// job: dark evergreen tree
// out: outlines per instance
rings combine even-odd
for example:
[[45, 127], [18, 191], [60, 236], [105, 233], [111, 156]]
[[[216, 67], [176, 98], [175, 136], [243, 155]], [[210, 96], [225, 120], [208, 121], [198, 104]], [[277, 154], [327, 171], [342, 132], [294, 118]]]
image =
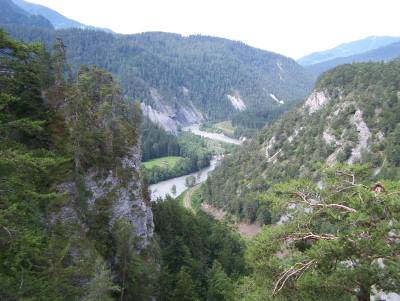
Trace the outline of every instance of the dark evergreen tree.
[[233, 286], [232, 281], [226, 274], [222, 268], [221, 264], [215, 260], [212, 266], [208, 273], [208, 282], [207, 301], [228, 301], [233, 299]]

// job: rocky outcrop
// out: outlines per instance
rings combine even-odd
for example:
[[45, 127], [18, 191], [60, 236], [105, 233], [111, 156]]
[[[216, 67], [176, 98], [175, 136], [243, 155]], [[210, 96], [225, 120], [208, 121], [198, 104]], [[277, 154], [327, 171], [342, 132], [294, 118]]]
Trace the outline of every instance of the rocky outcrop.
[[[363, 113], [360, 109], [357, 109], [350, 119], [350, 123], [356, 128], [357, 134], [357, 143], [352, 147], [350, 156], [347, 160], [347, 163], [352, 164], [361, 161], [361, 155], [363, 150], [369, 150], [369, 146], [368, 142], [372, 134], [366, 123], [364, 121], [362, 117]], [[338, 163], [338, 158], [339, 154], [343, 151], [347, 141], [343, 137], [346, 130], [342, 133], [342, 137], [337, 140], [335, 136], [327, 129], [323, 133], [323, 139], [327, 145], [330, 145], [336, 147], [335, 151], [329, 155], [326, 161], [329, 165], [332, 165]]]
[[277, 104], [282, 105], [284, 104], [284, 101], [277, 98], [274, 94], [270, 93], [270, 96]]
[[309, 115], [310, 115], [316, 112], [322, 108], [328, 103], [329, 103], [330, 99], [327, 94], [323, 91], [314, 91], [308, 98], [304, 105], [304, 108], [308, 109], [308, 111]]
[[371, 136], [371, 134], [370, 130], [367, 125], [364, 121], [362, 117], [363, 113], [360, 109], [357, 109], [355, 113], [352, 117], [351, 119], [351, 123], [355, 125], [357, 129], [358, 137], [358, 142], [356, 146], [352, 149], [352, 153], [350, 157], [347, 162], [350, 164], [352, 164], [359, 160], [360, 160], [362, 150], [368, 149], [368, 140]]
[[174, 109], [166, 105], [161, 105], [159, 102], [158, 108], [153, 108], [152, 106], [141, 103], [141, 107], [143, 114], [149, 118], [153, 122], [159, 125], [164, 129], [170, 132], [174, 133], [178, 133], [178, 127], [183, 127], [198, 123], [200, 123], [204, 119], [202, 114], [199, 111], [192, 107], [188, 107], [180, 106], [178, 108]]
[[144, 115], [145, 116], [149, 118], [153, 123], [157, 124], [167, 131], [175, 133], [177, 132], [177, 122], [172, 118], [173, 114], [169, 114], [168, 112], [160, 112], [155, 109], [149, 105], [147, 105], [143, 103], [141, 103], [141, 108]]
[[273, 136], [267, 143], [265, 147], [265, 156], [268, 160], [273, 154], [271, 154], [272, 149], [273, 149], [276, 142], [276, 136]]
[[228, 94], [226, 95], [229, 100], [234, 108], [239, 111], [244, 111], [246, 108], [246, 106], [242, 98], [238, 95], [230, 95]]
[[331, 134], [329, 130], [324, 130], [323, 135], [323, 139], [327, 145], [332, 145], [332, 144], [336, 146], [337, 144], [336, 137], [332, 134]]
[[136, 237], [140, 238], [139, 248], [146, 246], [153, 235], [153, 215], [150, 207], [142, 197], [142, 189], [139, 172], [141, 163], [140, 158], [140, 153], [139, 148], [135, 147], [130, 150], [129, 155], [122, 160], [122, 171], [132, 175], [129, 180], [122, 178], [114, 172], [110, 171], [108, 176], [103, 180], [95, 180], [96, 175], [85, 176], [85, 184], [92, 196], [89, 200], [89, 205], [91, 202], [93, 208], [97, 200], [104, 197], [111, 196], [113, 200], [110, 207], [111, 215], [109, 226], [111, 227], [119, 220], [124, 219], [134, 226]]
[[[111, 232], [115, 223], [122, 219], [132, 225], [135, 232], [134, 235], [137, 239], [136, 249], [139, 251], [148, 245], [153, 235], [153, 217], [151, 208], [147, 201], [142, 198], [142, 186], [140, 178], [140, 152], [137, 146], [130, 149], [129, 154], [119, 162], [119, 166], [105, 174], [92, 169], [79, 181], [64, 183], [58, 186], [58, 190], [65, 193], [70, 200], [57, 212], [52, 214], [51, 221], [52, 224], [60, 223], [65, 226], [73, 225], [78, 235], [83, 238], [90, 229], [90, 222], [85, 218], [89, 216], [97, 216], [101, 213], [107, 212], [108, 220], [106, 227]], [[82, 195], [87, 197], [82, 199]]]
[[157, 124], [166, 130], [175, 134], [178, 132], [178, 128], [188, 126], [196, 123], [200, 123], [204, 118], [202, 114], [195, 107], [190, 101], [190, 90], [183, 86], [182, 91], [186, 99], [181, 101], [183, 104], [172, 106], [170, 101], [166, 101], [156, 88], [150, 88], [150, 94], [153, 100], [152, 104], [141, 103], [141, 107], [143, 114], [149, 118], [152, 122]]

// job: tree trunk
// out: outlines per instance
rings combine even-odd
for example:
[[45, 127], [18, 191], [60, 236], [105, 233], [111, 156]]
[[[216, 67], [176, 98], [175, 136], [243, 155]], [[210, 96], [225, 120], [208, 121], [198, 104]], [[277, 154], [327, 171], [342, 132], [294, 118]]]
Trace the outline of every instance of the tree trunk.
[[358, 295], [357, 296], [358, 301], [370, 301], [371, 289], [370, 287], [366, 288], [365, 287], [363, 288], [364, 287], [360, 288], [360, 291]]

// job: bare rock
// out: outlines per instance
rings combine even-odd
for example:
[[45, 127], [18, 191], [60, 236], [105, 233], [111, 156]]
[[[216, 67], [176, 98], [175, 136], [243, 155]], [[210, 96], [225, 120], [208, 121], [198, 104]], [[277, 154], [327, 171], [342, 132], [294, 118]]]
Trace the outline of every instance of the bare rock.
[[304, 105], [304, 108], [308, 109], [308, 111], [309, 115], [310, 115], [316, 112], [322, 108], [328, 103], [329, 103], [330, 99], [324, 91], [314, 91], [308, 98]]

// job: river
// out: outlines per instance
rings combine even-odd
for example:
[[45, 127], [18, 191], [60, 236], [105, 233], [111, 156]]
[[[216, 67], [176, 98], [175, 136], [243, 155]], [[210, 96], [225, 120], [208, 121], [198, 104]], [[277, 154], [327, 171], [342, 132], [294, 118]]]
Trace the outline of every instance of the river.
[[[161, 197], [162, 199], [168, 194], [174, 197], [178, 196], [188, 188], [185, 185], [185, 181], [187, 177], [192, 175], [196, 177], [196, 184], [202, 183], [206, 181], [210, 172], [214, 170], [222, 158], [221, 156], [214, 156], [210, 162], [210, 166], [204, 168], [199, 171], [182, 176], [159, 182], [155, 184], [150, 185], [149, 188], [151, 192], [151, 200], [154, 201]], [[173, 185], [177, 186], [176, 187], [176, 193], [174, 196], [171, 191]]]
[[[209, 166], [198, 171], [193, 173], [163, 181], [150, 185], [149, 188], [151, 192], [151, 200], [154, 201], [160, 198], [164, 198], [168, 194], [174, 197], [178, 196], [188, 188], [185, 185], [185, 181], [187, 177], [192, 175], [196, 177], [196, 184], [202, 183], [206, 181], [210, 172], [214, 170], [222, 158], [222, 156], [214, 156], [211, 161]], [[196, 124], [183, 128], [184, 131], [190, 131], [194, 134], [202, 137], [231, 144], [239, 145], [243, 144], [241, 140], [228, 137], [223, 134], [214, 133], [202, 131], [199, 129], [201, 125], [197, 124]], [[173, 185], [177, 186], [176, 187], [176, 193], [174, 196], [171, 191]]]
[[213, 133], [200, 130], [200, 126], [199, 124], [195, 124], [190, 126], [182, 128], [183, 131], [190, 131], [194, 134], [199, 136], [213, 140], [219, 141], [231, 144], [240, 145], [241, 145], [243, 141], [225, 136], [224, 134], [218, 133]]

